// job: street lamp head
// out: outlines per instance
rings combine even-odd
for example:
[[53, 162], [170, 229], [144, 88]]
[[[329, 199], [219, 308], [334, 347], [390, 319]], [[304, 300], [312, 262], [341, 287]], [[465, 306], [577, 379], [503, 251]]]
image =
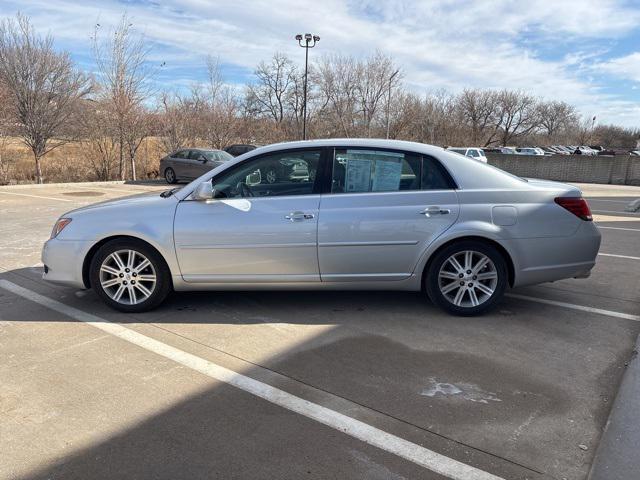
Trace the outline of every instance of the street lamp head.
[[296, 40], [301, 41], [303, 38], [304, 37], [300, 34], [297, 34], [295, 37]]
[[314, 35], [313, 38], [314, 42], [318, 42], [320, 39], [320, 37], [316, 35]]
[[304, 36], [306, 41], [308, 42], [312, 40], [312, 34], [308, 33], [307, 32]]

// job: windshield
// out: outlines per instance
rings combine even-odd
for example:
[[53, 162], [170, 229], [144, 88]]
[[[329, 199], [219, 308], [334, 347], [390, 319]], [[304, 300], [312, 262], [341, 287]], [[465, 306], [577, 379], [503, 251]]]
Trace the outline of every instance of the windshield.
[[210, 161], [227, 161], [233, 159], [234, 157], [228, 153], [224, 151], [219, 151], [215, 150], [217, 151], [208, 151], [202, 152], [206, 159]]

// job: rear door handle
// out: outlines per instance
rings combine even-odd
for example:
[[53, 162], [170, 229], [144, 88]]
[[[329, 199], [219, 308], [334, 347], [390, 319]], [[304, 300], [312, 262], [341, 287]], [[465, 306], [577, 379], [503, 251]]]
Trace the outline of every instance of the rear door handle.
[[450, 213], [450, 210], [448, 209], [441, 208], [437, 206], [431, 206], [418, 213], [427, 216], [425, 217], [430, 217], [436, 215], [445, 215]]
[[290, 213], [290, 214], [285, 216], [285, 220], [286, 218], [292, 222], [305, 220], [314, 218], [314, 214], [306, 213], [299, 211], [295, 211]]

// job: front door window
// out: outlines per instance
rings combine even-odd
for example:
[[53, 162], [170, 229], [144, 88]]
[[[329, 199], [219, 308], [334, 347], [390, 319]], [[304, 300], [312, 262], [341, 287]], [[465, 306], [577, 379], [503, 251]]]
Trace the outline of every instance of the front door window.
[[321, 154], [320, 150], [305, 150], [303, 151], [288, 151], [262, 156], [256, 159], [245, 162], [213, 179], [212, 186], [218, 198], [259, 197], [266, 197], [292, 195], [309, 195], [313, 193]]

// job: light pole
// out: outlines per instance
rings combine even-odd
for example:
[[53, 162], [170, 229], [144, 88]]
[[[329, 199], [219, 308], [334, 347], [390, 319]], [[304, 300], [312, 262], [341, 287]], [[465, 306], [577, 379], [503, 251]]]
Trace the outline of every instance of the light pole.
[[399, 72], [399, 70], [397, 70], [389, 77], [388, 92], [387, 108], [386, 117], [386, 138], [389, 139], [390, 131], [390, 111], [391, 95], [392, 83], [393, 79]]
[[301, 34], [296, 35], [295, 39], [298, 41], [300, 47], [305, 48], [305, 68], [303, 88], [303, 140], [307, 140], [306, 133], [307, 93], [308, 60], [308, 53], [309, 49], [314, 47], [321, 38], [318, 36], [307, 33], [303, 35]]

